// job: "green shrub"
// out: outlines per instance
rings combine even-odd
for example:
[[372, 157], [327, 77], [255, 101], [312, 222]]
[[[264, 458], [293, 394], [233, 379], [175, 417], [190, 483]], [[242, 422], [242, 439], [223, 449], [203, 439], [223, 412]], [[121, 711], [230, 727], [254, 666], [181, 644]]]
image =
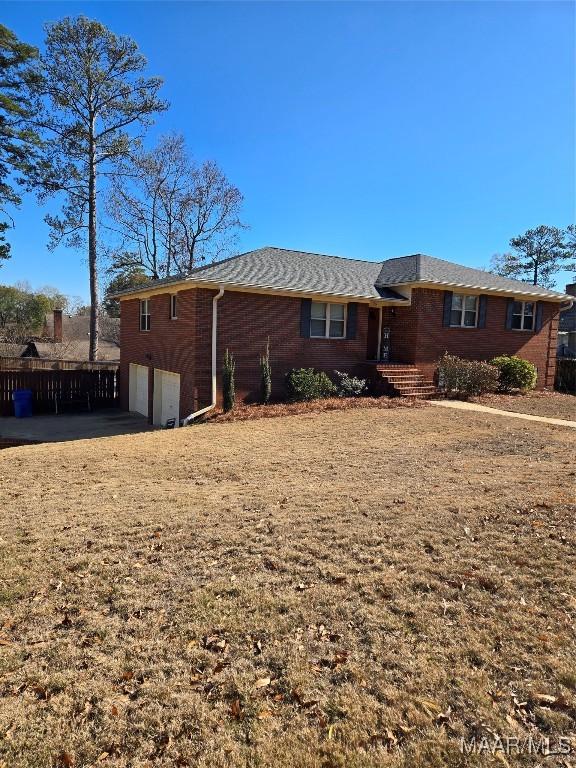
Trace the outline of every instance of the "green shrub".
[[222, 372], [223, 388], [223, 407], [225, 412], [231, 411], [234, 407], [235, 403], [235, 383], [234, 379], [235, 369], [235, 364], [233, 356], [226, 348]]
[[293, 369], [286, 374], [286, 385], [288, 392], [289, 399], [295, 401], [305, 401], [328, 397], [336, 394], [336, 387], [327, 375], [323, 372], [315, 371], [313, 368], [303, 369]]
[[478, 395], [496, 391], [498, 387], [498, 369], [486, 362], [462, 359], [456, 356], [446, 354], [439, 360], [438, 377], [439, 388], [443, 390], [448, 397], [458, 397], [465, 398], [469, 396]]
[[338, 386], [337, 384], [338, 392], [339, 397], [356, 397], [362, 395], [366, 390], [366, 381], [367, 380], [351, 376], [348, 373], [335, 370], [334, 373], [339, 377]]
[[535, 366], [528, 361], [515, 356], [502, 355], [495, 358], [491, 361], [491, 365], [495, 366], [499, 371], [499, 389], [504, 392], [509, 392], [516, 389], [526, 391], [534, 388], [537, 380], [537, 370]]
[[261, 403], [266, 405], [270, 401], [272, 389], [271, 371], [269, 347], [269, 338], [268, 340], [264, 354], [260, 358], [261, 388]]

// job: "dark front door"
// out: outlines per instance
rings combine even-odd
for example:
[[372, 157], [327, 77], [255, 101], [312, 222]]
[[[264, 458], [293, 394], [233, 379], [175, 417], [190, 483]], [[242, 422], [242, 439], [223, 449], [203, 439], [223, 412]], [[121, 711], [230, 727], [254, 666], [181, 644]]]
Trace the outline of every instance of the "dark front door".
[[378, 360], [379, 355], [378, 342], [379, 330], [378, 332], [380, 314], [378, 309], [373, 308], [369, 308], [368, 319], [367, 348], [367, 360]]

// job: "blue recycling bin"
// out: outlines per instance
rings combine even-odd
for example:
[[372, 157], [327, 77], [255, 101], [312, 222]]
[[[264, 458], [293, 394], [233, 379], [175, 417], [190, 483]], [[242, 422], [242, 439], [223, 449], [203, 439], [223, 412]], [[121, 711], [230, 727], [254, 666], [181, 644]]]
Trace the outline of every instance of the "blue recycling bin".
[[32, 417], [32, 391], [28, 389], [21, 389], [13, 391], [14, 410], [15, 416], [18, 418]]

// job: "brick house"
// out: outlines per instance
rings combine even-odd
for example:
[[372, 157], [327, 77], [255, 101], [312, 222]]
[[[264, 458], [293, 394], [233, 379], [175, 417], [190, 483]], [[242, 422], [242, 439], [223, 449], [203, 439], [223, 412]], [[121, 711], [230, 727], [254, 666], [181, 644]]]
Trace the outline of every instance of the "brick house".
[[379, 263], [266, 247], [197, 269], [185, 277], [169, 278], [118, 295], [121, 305], [120, 381], [122, 407], [146, 414], [155, 423], [164, 424], [169, 417], [185, 421], [198, 412], [208, 410], [220, 399], [220, 373], [226, 348], [236, 357], [236, 397], [248, 401], [257, 399], [259, 390], [259, 357], [270, 339], [274, 395], [281, 396], [285, 373], [293, 367], [314, 367], [332, 374], [335, 369], [366, 376], [375, 391], [423, 396], [433, 392], [438, 358], [446, 351], [471, 359], [489, 359], [498, 354], [518, 354], [538, 366], [538, 388], [553, 387], [559, 312], [567, 295], [420, 254], [390, 259]]

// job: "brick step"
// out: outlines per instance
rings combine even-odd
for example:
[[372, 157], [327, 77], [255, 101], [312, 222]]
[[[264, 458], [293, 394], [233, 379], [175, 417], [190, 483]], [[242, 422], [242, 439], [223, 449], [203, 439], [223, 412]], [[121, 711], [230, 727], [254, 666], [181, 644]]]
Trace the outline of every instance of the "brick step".
[[412, 373], [410, 374], [399, 374], [395, 375], [387, 374], [381, 374], [383, 379], [384, 378], [390, 382], [397, 382], [401, 383], [406, 382], [419, 382], [424, 381], [424, 377], [422, 374]]
[[385, 389], [388, 394], [405, 397], [410, 397], [422, 399], [433, 397], [436, 393], [436, 388], [433, 382], [426, 379], [420, 371], [415, 365], [405, 364], [392, 364], [384, 363], [376, 365], [376, 370], [380, 380]]
[[431, 398], [435, 396], [435, 392], [418, 392], [408, 391], [404, 392], [398, 393], [398, 396], [403, 397], [408, 397], [418, 399], [427, 399]]
[[409, 388], [412, 389], [418, 389], [422, 387], [429, 388], [435, 388], [433, 382], [429, 381], [420, 381], [418, 382], [400, 382], [392, 383], [390, 384], [396, 388], [403, 389]]
[[387, 375], [387, 374], [394, 375], [405, 373], [418, 373], [418, 369], [414, 366], [391, 366], [377, 365], [376, 370], [380, 373]]

